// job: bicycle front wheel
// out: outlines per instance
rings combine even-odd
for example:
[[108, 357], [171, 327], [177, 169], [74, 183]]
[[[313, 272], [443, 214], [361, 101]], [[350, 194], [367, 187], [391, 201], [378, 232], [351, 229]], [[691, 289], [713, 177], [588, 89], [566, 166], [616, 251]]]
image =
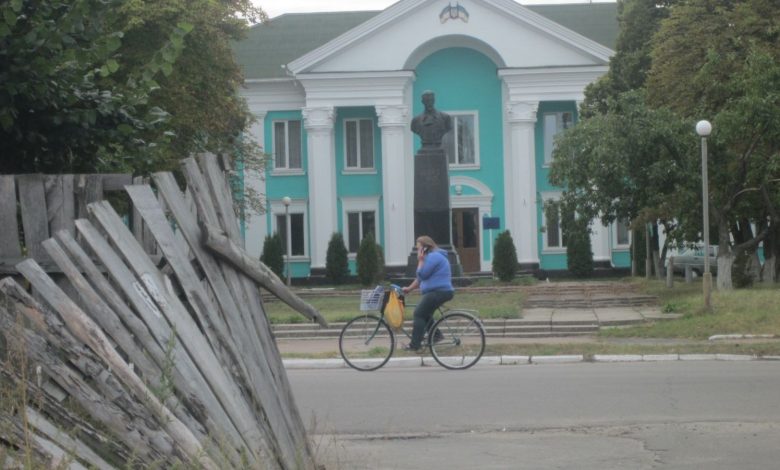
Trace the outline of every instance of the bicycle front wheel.
[[384, 366], [393, 354], [395, 344], [394, 334], [385, 321], [376, 315], [366, 314], [350, 320], [343, 328], [339, 337], [339, 348], [342, 357], [349, 366], [360, 371], [372, 371]]
[[477, 318], [466, 312], [451, 311], [447, 313], [433, 325], [430, 337], [437, 339], [430, 347], [433, 358], [442, 366], [448, 369], [459, 370], [466, 369], [477, 363], [484, 352], [486, 342], [484, 330], [481, 323]]

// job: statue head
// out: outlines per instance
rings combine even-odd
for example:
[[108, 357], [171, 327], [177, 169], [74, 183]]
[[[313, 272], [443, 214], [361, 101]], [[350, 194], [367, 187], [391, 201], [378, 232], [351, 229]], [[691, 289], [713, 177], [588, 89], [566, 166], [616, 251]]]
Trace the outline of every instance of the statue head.
[[422, 103], [424, 104], [426, 112], [431, 112], [434, 110], [435, 96], [434, 92], [430, 90], [425, 90], [422, 95]]

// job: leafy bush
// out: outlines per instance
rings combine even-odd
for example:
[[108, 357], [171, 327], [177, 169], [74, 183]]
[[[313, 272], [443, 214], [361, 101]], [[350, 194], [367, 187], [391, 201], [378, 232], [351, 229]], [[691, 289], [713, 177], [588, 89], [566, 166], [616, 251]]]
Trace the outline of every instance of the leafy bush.
[[583, 217], [577, 217], [574, 209], [566, 204], [560, 204], [561, 226], [563, 241], [566, 247], [567, 261], [567, 269], [573, 275], [580, 278], [590, 276], [594, 270], [593, 255], [591, 247], [589, 220]]
[[379, 251], [375, 242], [373, 234], [369, 233], [362, 240], [357, 253], [357, 271], [358, 281], [364, 286], [368, 286], [374, 284], [377, 280], [380, 273], [379, 258]]
[[326, 258], [326, 277], [335, 284], [342, 284], [349, 277], [348, 252], [343, 237], [341, 233], [336, 232], [332, 236], [328, 246]]
[[500, 280], [504, 282], [508, 282], [513, 280], [518, 270], [518, 263], [516, 249], [513, 242], [510, 231], [507, 230], [500, 233], [495, 241], [493, 262], [492, 269], [495, 276]]
[[274, 233], [265, 237], [262, 254], [261, 255], [260, 260], [266, 265], [278, 276], [284, 280], [284, 250], [281, 238], [278, 233]]

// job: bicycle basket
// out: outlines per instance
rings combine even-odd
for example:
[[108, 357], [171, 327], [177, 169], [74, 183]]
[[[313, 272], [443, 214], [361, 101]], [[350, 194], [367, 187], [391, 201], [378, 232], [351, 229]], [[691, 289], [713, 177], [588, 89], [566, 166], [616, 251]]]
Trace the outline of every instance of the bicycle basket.
[[382, 305], [384, 294], [384, 287], [380, 285], [371, 290], [361, 290], [360, 311], [378, 311]]

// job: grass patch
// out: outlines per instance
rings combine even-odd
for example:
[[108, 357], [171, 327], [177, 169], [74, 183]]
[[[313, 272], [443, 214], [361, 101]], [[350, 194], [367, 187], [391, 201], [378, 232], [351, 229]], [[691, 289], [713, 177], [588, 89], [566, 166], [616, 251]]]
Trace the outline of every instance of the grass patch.
[[662, 281], [631, 280], [644, 292], [658, 297], [662, 311], [678, 313], [684, 315], [680, 319], [656, 322], [634, 327], [602, 330], [599, 336], [606, 337], [677, 338], [704, 339], [717, 334], [780, 334], [780, 290], [775, 286], [760, 286], [747, 289], [737, 289], [729, 291], [713, 291], [712, 296], [712, 312], [704, 312], [701, 282], [688, 284], [677, 282], [672, 289], [668, 289]]
[[[452, 309], [457, 308], [477, 310], [481, 319], [506, 318], [519, 318], [524, 294], [519, 290], [515, 291], [479, 292], [471, 292], [466, 289], [457, 289], [454, 299], [445, 305]], [[338, 296], [328, 295], [327, 291], [323, 291], [322, 295], [318, 295], [309, 293], [304, 299], [318, 310], [329, 323], [347, 321], [361, 313], [359, 309], [360, 304], [358, 291], [348, 296]], [[308, 320], [281, 301], [273, 300], [264, 303], [265, 310], [272, 324], [304, 323]], [[404, 319], [411, 320], [413, 315], [413, 307], [420, 299], [419, 290], [406, 297], [407, 305]]]

